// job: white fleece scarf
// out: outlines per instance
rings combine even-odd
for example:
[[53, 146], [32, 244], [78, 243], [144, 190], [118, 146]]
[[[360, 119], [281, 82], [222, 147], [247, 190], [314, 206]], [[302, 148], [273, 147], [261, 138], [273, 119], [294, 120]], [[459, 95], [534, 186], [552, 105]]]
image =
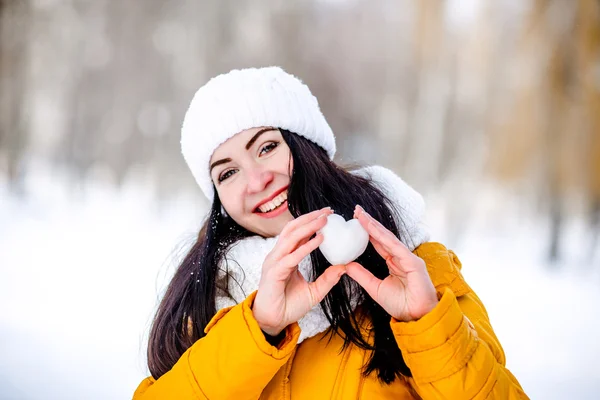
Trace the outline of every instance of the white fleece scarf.
[[[224, 256], [219, 268], [219, 278], [224, 279], [228, 270], [230, 277], [227, 281], [229, 292], [233, 298], [225, 296], [217, 296], [216, 303], [217, 310], [243, 302], [246, 297], [258, 288], [263, 261], [276, 244], [278, 237], [264, 238], [258, 235], [243, 239], [235, 243]], [[411, 251], [423, 243], [429, 240], [429, 234], [423, 224], [425, 205], [422, 196], [407, 184], [393, 172], [383, 167], [373, 166], [354, 171], [354, 174], [372, 179], [388, 196], [391, 200], [395, 201], [402, 214], [402, 219], [412, 242], [407, 244]], [[316, 305], [303, 318], [298, 321], [301, 331], [298, 343], [308, 338], [325, 331], [330, 325], [320, 306]], [[301, 274], [308, 280], [312, 270], [310, 256], [306, 256], [301, 262], [298, 267]]]

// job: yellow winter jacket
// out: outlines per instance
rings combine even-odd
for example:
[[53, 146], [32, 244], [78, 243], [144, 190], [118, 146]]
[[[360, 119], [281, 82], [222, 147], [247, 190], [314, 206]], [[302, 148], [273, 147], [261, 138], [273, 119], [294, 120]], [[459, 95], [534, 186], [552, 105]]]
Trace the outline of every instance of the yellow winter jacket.
[[253, 315], [251, 309], [256, 292], [238, 305], [219, 311], [205, 329], [206, 335], [187, 350], [170, 371], [157, 380], [150, 377], [143, 380], [134, 393], [133, 400], [168, 399], [236, 399], [300, 400], [339, 399], [528, 399], [515, 377], [505, 367], [505, 354], [491, 327], [487, 313], [481, 301], [465, 282], [460, 272], [461, 264], [455, 254], [439, 243], [424, 243], [413, 252], [425, 261], [431, 278], [438, 292], [439, 304], [430, 312], [417, 321], [401, 322], [391, 318], [390, 322], [395, 338], [413, 377], [395, 381], [389, 385], [381, 384], [374, 373], [366, 377], [360, 373], [367, 356], [367, 352], [352, 345], [340, 353], [342, 340], [337, 334], [332, 341], [320, 340], [326, 333], [296, 343], [301, 329], [296, 323], [287, 327], [285, 339], [276, 348], [267, 342]]

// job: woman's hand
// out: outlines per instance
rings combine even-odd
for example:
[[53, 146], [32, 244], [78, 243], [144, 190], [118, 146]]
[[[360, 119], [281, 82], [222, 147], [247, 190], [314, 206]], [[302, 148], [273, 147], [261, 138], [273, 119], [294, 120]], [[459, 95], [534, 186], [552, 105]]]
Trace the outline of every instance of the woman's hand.
[[356, 206], [354, 215], [370, 235], [370, 241], [376, 250], [386, 261], [390, 275], [383, 280], [379, 279], [357, 262], [352, 262], [346, 266], [347, 275], [359, 283], [375, 301], [383, 307], [391, 316], [400, 321], [410, 321], [419, 319], [433, 309], [438, 302], [436, 291], [427, 271], [425, 262], [413, 253], [390, 231], [364, 211], [361, 206]]
[[253, 313], [259, 325], [264, 332], [272, 336], [276, 336], [288, 325], [299, 320], [312, 308], [319, 303], [338, 281], [345, 272], [345, 265], [331, 266], [313, 282], [307, 282], [297, 269], [299, 262], [318, 247], [323, 241], [322, 234], [317, 234], [313, 239], [309, 238], [327, 224], [327, 217], [334, 212], [329, 207], [300, 216], [286, 224], [280, 235], [274, 248], [267, 256], [263, 264], [261, 277], [257, 294], [252, 307]]

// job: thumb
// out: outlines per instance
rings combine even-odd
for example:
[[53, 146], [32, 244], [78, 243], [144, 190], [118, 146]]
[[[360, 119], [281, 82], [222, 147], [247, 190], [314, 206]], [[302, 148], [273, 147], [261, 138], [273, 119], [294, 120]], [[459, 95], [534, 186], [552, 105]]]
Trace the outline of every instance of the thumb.
[[345, 265], [334, 265], [336, 266], [331, 266], [313, 282], [309, 283], [309, 289], [311, 293], [311, 308], [319, 303], [339, 281], [346, 272]]
[[369, 271], [360, 264], [356, 262], [352, 262], [346, 265], [346, 271], [348, 276], [355, 280], [358, 284], [362, 286], [369, 295], [378, 303], [378, 292], [382, 281], [376, 277]]

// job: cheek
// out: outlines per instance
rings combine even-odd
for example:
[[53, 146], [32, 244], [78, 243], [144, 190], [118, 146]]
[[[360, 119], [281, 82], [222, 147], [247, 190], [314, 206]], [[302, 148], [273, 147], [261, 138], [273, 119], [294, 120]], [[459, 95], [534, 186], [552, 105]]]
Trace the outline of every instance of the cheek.
[[279, 156], [277, 160], [278, 168], [278, 172], [291, 176], [291, 174], [293, 170], [293, 160], [289, 151], [289, 149], [286, 149], [286, 151], [282, 151]]
[[234, 217], [238, 216], [242, 213], [243, 207], [241, 200], [241, 195], [235, 191], [235, 185], [229, 185], [226, 187], [222, 187], [217, 191], [218, 195], [221, 200], [222, 205], [230, 216]]

